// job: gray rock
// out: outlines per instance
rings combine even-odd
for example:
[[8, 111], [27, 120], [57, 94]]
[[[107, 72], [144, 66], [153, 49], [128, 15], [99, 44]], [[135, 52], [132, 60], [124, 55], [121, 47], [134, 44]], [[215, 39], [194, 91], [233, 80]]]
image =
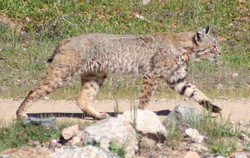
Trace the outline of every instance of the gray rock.
[[205, 153], [203, 152], [208, 152], [208, 147], [207, 147], [203, 145], [198, 143], [194, 143], [190, 145], [189, 150], [199, 152]]
[[125, 150], [126, 157], [131, 158], [129, 157], [134, 157], [135, 153], [138, 149], [138, 145], [135, 131], [131, 125], [128, 121], [122, 118], [109, 118], [96, 123], [89, 126], [84, 130], [81, 138], [85, 145], [89, 144], [94, 145], [98, 145], [103, 148], [107, 150], [109, 150], [110, 149], [112, 144], [116, 146]]
[[199, 111], [192, 107], [190, 107], [186, 105], [179, 105], [175, 107], [173, 111], [170, 112], [170, 113], [163, 122], [163, 125], [166, 127], [170, 125], [172, 125], [177, 128], [181, 130], [186, 130], [184, 129], [189, 128], [191, 123], [197, 122], [201, 120], [201, 113]]
[[24, 124], [31, 124], [44, 126], [45, 128], [49, 128], [54, 126], [56, 123], [56, 119], [55, 117], [45, 118], [40, 118], [30, 117], [24, 120], [23, 121]]
[[140, 143], [140, 148], [152, 148], [155, 144], [156, 146], [156, 141], [148, 138], [146, 137], [142, 138], [142, 139]]
[[159, 119], [155, 113], [151, 111], [147, 110], [139, 110], [139, 109], [134, 112], [128, 111], [124, 112], [122, 116], [117, 116], [119, 117], [123, 117], [134, 125], [138, 133], [143, 134], [141, 135], [146, 136], [151, 139], [162, 142], [162, 141], [166, 140], [166, 138], [167, 132], [165, 128], [161, 123]]
[[100, 147], [92, 146], [85, 146], [87, 147], [75, 148], [70, 148], [62, 149], [58, 151], [51, 154], [50, 157], [51, 158], [118, 158], [118, 156], [117, 155], [106, 150]]

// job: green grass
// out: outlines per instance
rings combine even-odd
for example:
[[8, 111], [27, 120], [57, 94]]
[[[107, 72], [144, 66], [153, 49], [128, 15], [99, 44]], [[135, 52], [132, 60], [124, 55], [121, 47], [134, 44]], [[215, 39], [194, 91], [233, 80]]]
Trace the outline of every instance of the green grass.
[[110, 147], [109, 147], [111, 152], [115, 153], [122, 158], [125, 158], [126, 154], [126, 152], [124, 148], [122, 148], [124, 147], [120, 148], [116, 145], [115, 141], [111, 141], [110, 143]]
[[[204, 143], [208, 148], [208, 152], [206, 153], [199, 153], [203, 156], [209, 153], [217, 154], [221, 155], [228, 156], [238, 149], [243, 149], [241, 150], [249, 151], [249, 145], [250, 145], [248, 141], [242, 138], [245, 134], [248, 138], [250, 135], [248, 131], [249, 131], [249, 127], [248, 127], [239, 126], [235, 124], [230, 124], [229, 120], [230, 118], [229, 116], [227, 119], [219, 118], [213, 118], [211, 114], [212, 113], [206, 112], [202, 115], [201, 121], [194, 121], [192, 118], [188, 121], [191, 127], [192, 128], [197, 129], [201, 135], [205, 136]], [[178, 143], [183, 142], [191, 143], [190, 140], [184, 137], [185, 135], [183, 131], [181, 131], [174, 126], [170, 124], [167, 129], [169, 129], [169, 130], [165, 144], [169, 147], [174, 148], [178, 147]]]
[[77, 124], [78, 124], [80, 130], [83, 130], [92, 123], [95, 123], [95, 121], [91, 121], [91, 122], [69, 118], [57, 118], [57, 120], [56, 124], [50, 127], [46, 128], [40, 125], [35, 125], [31, 124], [29, 125], [25, 124], [21, 121], [18, 121], [6, 123], [4, 122], [0, 119], [0, 152], [3, 150], [10, 148], [13, 148], [25, 146], [29, 146], [33, 147], [35, 145], [31, 142], [38, 142], [41, 144], [50, 141], [54, 139], [59, 140], [62, 130], [67, 127]]
[[[201, 121], [195, 122], [192, 118], [189, 122], [192, 128], [194, 128], [198, 130], [200, 134], [205, 136], [204, 143], [208, 148], [208, 152], [200, 153], [203, 156], [210, 153], [228, 156], [238, 149], [249, 151], [250, 143], [243, 139], [244, 135], [250, 137], [249, 131], [249, 127], [244, 127], [229, 123], [229, 116], [227, 119], [217, 118], [212, 118], [211, 113], [205, 112], [207, 113], [203, 113]], [[0, 127], [0, 151], [8, 148], [12, 148], [24, 146], [32, 146], [31, 141], [37, 141], [41, 143], [55, 139], [59, 138], [62, 130], [66, 127], [70, 125], [75, 124], [75, 122], [65, 121], [65, 120], [59, 122], [55, 127], [49, 128], [45, 128], [41, 126], [30, 125], [26, 125], [19, 121], [15, 122], [7, 127]], [[178, 144], [185, 142], [189, 144], [191, 140], [184, 137], [184, 132], [179, 130], [173, 126], [167, 127], [168, 131], [167, 138], [164, 145], [166, 145], [174, 150], [178, 148]], [[123, 148], [118, 148], [116, 144], [111, 140], [110, 149], [111, 151], [118, 154], [119, 156], [124, 157], [126, 153]], [[82, 130], [86, 127], [87, 124], [82, 122], [77, 122]], [[138, 142], [142, 139], [142, 135], [138, 135]]]
[[[249, 1], [245, 1], [241, 3], [235, 0], [188, 0], [184, 1], [180, 0], [153, 1], [149, 5], [143, 6], [140, 1], [104, 0], [91, 1], [79, 0], [72, 1], [70, 0], [44, 0], [40, 1], [16, 0], [0, 0], [0, 17], [8, 17], [11, 24], [20, 24], [11, 28], [9, 24], [0, 19], [0, 96], [3, 98], [24, 98], [28, 91], [33, 87], [41, 77], [47, 66], [46, 60], [51, 56], [57, 43], [63, 39], [89, 32], [101, 32], [121, 34], [149, 34], [157, 32], [172, 32], [193, 31], [199, 27], [210, 25], [212, 29], [211, 33], [218, 39], [222, 54], [217, 64], [204, 62], [190, 64], [190, 71], [189, 80], [193, 82], [210, 97], [217, 97], [221, 96], [232, 97], [249, 97], [249, 75], [248, 71], [250, 67], [249, 60], [250, 55], [249, 46], [249, 21], [244, 20], [248, 15]], [[139, 96], [141, 80], [140, 78], [110, 76], [96, 99], [113, 99], [113, 94], [118, 99], [134, 99]], [[51, 95], [51, 99], [75, 99], [79, 91], [80, 82], [77, 78], [69, 86], [65, 86]], [[156, 98], [176, 98], [180, 97], [173, 92], [162, 82], [155, 93]], [[146, 20], [137, 19], [135, 15], [141, 15]], [[238, 76], [232, 77], [236, 72]], [[18, 30], [14, 28], [22, 28]]]
[[59, 138], [60, 135], [62, 130], [65, 126], [61, 126], [59, 127], [55, 126], [54, 128], [45, 129], [47, 128], [41, 126], [27, 125], [23, 124], [22, 121], [18, 121], [9, 127], [1, 127], [0, 130], [0, 140], [1, 138], [0, 145], [0, 151], [1, 151], [8, 148], [12, 148], [24, 146], [28, 146], [32, 145], [30, 143], [31, 140], [35, 141], [36, 140], [40, 142], [41, 143], [50, 140], [54, 138], [56, 139]]
[[[195, 126], [196, 128], [197, 126], [198, 131], [208, 137], [206, 138], [205, 143], [209, 146], [210, 152], [216, 153], [217, 154], [221, 154], [225, 156], [228, 156], [237, 149], [239, 148], [243, 148], [243, 150], [249, 150], [249, 142], [245, 141], [241, 141], [243, 140], [241, 138], [243, 134], [245, 134], [249, 137], [248, 129], [244, 129], [243, 127], [240, 127], [235, 124], [230, 124], [229, 122], [229, 118], [225, 120], [222, 119], [214, 120], [208, 114], [201, 123]], [[240, 146], [241, 142], [243, 144]]]

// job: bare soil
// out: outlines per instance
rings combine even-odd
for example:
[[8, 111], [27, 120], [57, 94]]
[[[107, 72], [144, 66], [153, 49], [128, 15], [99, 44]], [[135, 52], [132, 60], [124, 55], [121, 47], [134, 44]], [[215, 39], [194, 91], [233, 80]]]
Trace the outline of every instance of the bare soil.
[[[230, 114], [230, 121], [233, 123], [238, 123], [244, 126], [250, 126], [250, 99], [229, 99], [225, 98], [223, 99], [215, 99], [214, 103], [222, 108], [222, 114], [223, 118], [227, 119]], [[69, 114], [63, 120], [68, 119], [72, 122], [72, 117], [76, 116], [82, 113], [75, 103], [75, 101], [55, 100], [40, 100], [32, 105], [28, 111], [28, 115], [43, 114], [56, 114], [60, 113], [60, 116], [66, 116], [65, 114]], [[205, 110], [195, 102], [190, 100], [153, 100], [147, 108], [149, 110], [155, 111], [162, 121], [174, 107], [180, 104], [184, 104], [196, 107], [200, 111]], [[0, 152], [0, 156], [19, 157], [19, 158], [28, 157], [35, 158], [40, 157], [42, 158], [49, 157], [49, 154], [53, 152], [52, 150], [45, 147], [24, 147], [8, 149]], [[175, 157], [179, 158], [184, 157], [188, 151], [188, 145], [184, 142], [175, 142], [178, 143], [177, 148], [173, 149], [164, 145], [160, 144], [156, 145], [155, 149], [147, 150], [141, 150], [141, 154], [136, 156], [137, 158], [146, 157], [151, 157], [148, 155], [154, 155], [153, 157], [158, 154], [166, 154], [171, 157]], [[4, 100], [0, 99], [0, 121], [3, 121], [5, 125], [7, 125], [16, 119], [15, 113], [21, 102], [21, 100]], [[92, 104], [93, 108], [100, 112], [105, 112], [110, 114], [114, 114], [114, 110], [116, 106], [116, 102], [111, 100], [107, 100], [103, 101], [93, 101]], [[133, 105], [138, 105], [138, 101], [133, 102], [128, 100], [118, 100], [119, 113], [127, 110], [131, 110]], [[73, 118], [73, 120], [78, 121], [92, 121], [88, 116], [84, 118]], [[233, 155], [238, 152], [241, 152], [241, 149], [238, 150], [231, 154], [230, 156], [234, 157]], [[250, 153], [247, 152], [248, 157]], [[214, 116], [219, 116], [215, 114]]]
[[[232, 123], [238, 122], [241, 124], [248, 125], [250, 122], [250, 99], [229, 99], [226, 98], [222, 99], [214, 99], [213, 102], [222, 108], [222, 114], [223, 118], [227, 119], [230, 114], [230, 119]], [[57, 100], [40, 100], [32, 104], [28, 111], [28, 114], [35, 114], [40, 113], [45, 114], [58, 113], [62, 116], [66, 116], [67, 113], [67, 117], [74, 117], [82, 113], [80, 109], [76, 105], [75, 101]], [[155, 111], [161, 119], [164, 119], [167, 114], [174, 109], [174, 107], [180, 104], [184, 104], [196, 107], [199, 111], [205, 110], [195, 102], [190, 100], [163, 100], [154, 100], [150, 102], [150, 105], [146, 108], [149, 110]], [[22, 101], [23, 100], [6, 100], [0, 99], [0, 120], [6, 123], [8, 123], [16, 119], [15, 113]], [[116, 104], [114, 100], [105, 100], [103, 101], [93, 101], [91, 105], [93, 108], [100, 112], [106, 112], [113, 115]], [[133, 105], [138, 105], [137, 101], [122, 100], [118, 100], [118, 106], [119, 112], [123, 112], [129, 110], [131, 110]], [[81, 118], [81, 120], [88, 119], [90, 118]]]

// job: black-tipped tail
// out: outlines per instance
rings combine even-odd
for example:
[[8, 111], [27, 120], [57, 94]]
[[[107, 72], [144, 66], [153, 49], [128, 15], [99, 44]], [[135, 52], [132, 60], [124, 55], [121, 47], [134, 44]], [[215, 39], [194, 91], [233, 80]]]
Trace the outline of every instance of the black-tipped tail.
[[51, 58], [47, 60], [48, 63], [52, 63], [53, 59], [54, 58]]
[[51, 58], [46, 61], [49, 63], [51, 63], [53, 60], [53, 58]]

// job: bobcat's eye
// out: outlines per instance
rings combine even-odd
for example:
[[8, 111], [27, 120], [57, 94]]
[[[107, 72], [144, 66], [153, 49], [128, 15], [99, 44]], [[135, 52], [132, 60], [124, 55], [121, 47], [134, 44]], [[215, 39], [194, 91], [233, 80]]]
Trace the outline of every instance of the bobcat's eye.
[[215, 46], [213, 46], [214, 49], [218, 49], [217, 48], [216, 44]]

